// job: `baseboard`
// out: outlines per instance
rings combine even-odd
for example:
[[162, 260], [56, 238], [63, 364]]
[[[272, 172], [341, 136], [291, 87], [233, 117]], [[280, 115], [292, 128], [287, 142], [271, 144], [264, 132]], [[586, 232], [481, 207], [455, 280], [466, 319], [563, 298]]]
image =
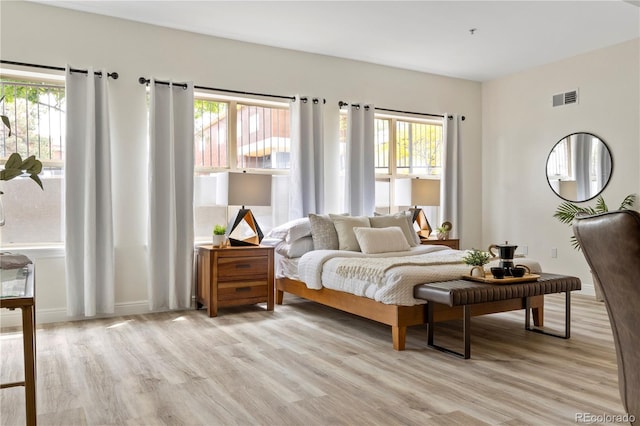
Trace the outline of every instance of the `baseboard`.
[[[96, 318], [106, 318], [127, 315], [134, 315], [150, 313], [147, 300], [142, 301], [128, 302], [116, 304], [113, 314], [101, 314], [91, 317], [82, 316], [72, 317], [67, 315], [66, 308], [36, 309], [36, 323], [40, 324], [91, 319]], [[3, 310], [0, 313], [0, 328], [14, 327], [21, 326], [21, 310], [17, 309], [13, 311]]]

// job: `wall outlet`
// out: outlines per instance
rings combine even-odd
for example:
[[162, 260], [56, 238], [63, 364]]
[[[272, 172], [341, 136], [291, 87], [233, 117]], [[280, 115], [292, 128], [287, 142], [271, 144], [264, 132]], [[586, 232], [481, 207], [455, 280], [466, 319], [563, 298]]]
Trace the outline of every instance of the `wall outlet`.
[[557, 258], [557, 248], [552, 248], [551, 251], [551, 258]]

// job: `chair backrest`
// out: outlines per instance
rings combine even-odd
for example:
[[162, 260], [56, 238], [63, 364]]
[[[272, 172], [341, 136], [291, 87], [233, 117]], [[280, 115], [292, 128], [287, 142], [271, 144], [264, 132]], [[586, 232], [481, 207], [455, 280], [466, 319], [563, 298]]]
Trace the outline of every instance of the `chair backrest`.
[[600, 283], [604, 300], [610, 320], [616, 349], [620, 392], [623, 404], [629, 414], [635, 416], [636, 422], [640, 422], [640, 367], [640, 213], [630, 210], [624, 210], [576, 218], [573, 224], [573, 230], [594, 276]]

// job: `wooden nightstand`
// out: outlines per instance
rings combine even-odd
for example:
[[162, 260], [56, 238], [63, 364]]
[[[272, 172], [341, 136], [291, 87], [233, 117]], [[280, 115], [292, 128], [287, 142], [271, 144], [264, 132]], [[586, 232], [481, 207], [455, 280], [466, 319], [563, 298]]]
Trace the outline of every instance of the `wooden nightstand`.
[[424, 245], [444, 245], [456, 250], [459, 250], [459, 239], [446, 239], [442, 240], [434, 239], [421, 239], [421, 244]]
[[217, 316], [218, 308], [224, 307], [262, 303], [266, 302], [268, 311], [274, 310], [274, 248], [257, 246], [216, 248], [211, 245], [198, 246], [197, 267], [197, 308], [206, 306], [209, 317]]

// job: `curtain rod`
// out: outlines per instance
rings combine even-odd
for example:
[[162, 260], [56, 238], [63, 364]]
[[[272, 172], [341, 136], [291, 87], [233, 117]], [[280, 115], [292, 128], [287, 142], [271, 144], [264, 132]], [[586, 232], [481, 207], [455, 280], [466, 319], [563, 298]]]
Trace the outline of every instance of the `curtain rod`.
[[[62, 67], [35, 64], [19, 62], [4, 60], [0, 60], [0, 63], [14, 65], [53, 70], [66, 71], [66, 68]], [[88, 74], [88, 70], [84, 70], [80, 69], [70, 68], [70, 72], [74, 72]], [[111, 73], [107, 73], [107, 76], [114, 79], [118, 79], [119, 75], [116, 71]], [[102, 76], [102, 71], [95, 71], [94, 75]]]
[[[194, 89], [206, 90], [215, 91], [245, 95], [249, 95], [267, 97], [283, 99], [296, 100], [295, 96], [290, 96], [267, 94], [259, 93], [217, 88], [201, 86], [194, 85]], [[138, 83], [147, 85], [150, 84], [150, 79], [143, 77], [138, 78]], [[155, 84], [167, 85], [171, 83], [166, 81], [155, 80]], [[187, 86], [186, 83], [173, 83], [174, 86], [182, 87], [186, 89]]]
[[[397, 113], [408, 114], [419, 115], [424, 116], [444, 118], [444, 115], [440, 114], [421, 113], [417, 112], [405, 111], [400, 110], [390, 109], [375, 107], [375, 110], [382, 111]], [[349, 103], [343, 101], [339, 101], [339, 108], [350, 105]], [[360, 104], [350, 104], [356, 107], [360, 107]], [[461, 120], [463, 121], [467, 118], [465, 116], [461, 116]], [[450, 114], [447, 119], [451, 119], [454, 117]], [[369, 106], [365, 104], [365, 108], [369, 108]]]

